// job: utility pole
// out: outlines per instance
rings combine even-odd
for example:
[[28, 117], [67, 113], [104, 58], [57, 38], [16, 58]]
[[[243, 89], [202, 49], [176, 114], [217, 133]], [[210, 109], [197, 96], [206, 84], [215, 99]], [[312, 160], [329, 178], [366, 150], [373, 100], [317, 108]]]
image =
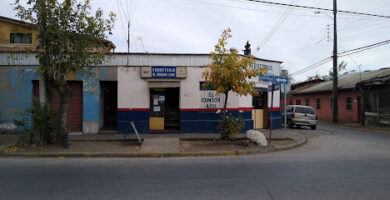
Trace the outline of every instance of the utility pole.
[[127, 62], [127, 67], [129, 64], [129, 55], [128, 55], [130, 51], [130, 19], [128, 22], [128, 38], [127, 43], [128, 47]]
[[334, 123], [338, 123], [338, 71], [337, 50], [337, 17], [336, 19], [337, 13], [337, 0], [333, 0], [333, 11], [334, 17], [333, 15], [334, 25], [334, 35], [333, 54], [333, 105], [332, 120]]

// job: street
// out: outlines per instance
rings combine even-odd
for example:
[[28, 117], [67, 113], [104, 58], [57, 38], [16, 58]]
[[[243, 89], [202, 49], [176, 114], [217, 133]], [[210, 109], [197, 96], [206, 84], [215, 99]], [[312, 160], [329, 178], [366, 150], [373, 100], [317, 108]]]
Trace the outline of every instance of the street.
[[0, 199], [225, 199], [352, 199], [390, 199], [390, 134], [372, 132], [355, 129], [324, 124], [320, 124], [317, 130], [302, 129], [298, 131], [308, 137], [308, 143], [301, 147], [287, 151], [249, 156], [221, 157], [156, 158], [79, 158], [75, 159], [65, 158], [26, 159], [16, 158], [0, 158]]

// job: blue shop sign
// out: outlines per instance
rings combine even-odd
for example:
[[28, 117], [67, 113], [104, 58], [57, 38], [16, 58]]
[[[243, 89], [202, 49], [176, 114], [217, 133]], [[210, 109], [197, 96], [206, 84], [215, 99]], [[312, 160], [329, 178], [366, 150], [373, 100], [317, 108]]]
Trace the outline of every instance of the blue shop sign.
[[152, 66], [151, 69], [151, 77], [154, 78], [176, 78], [176, 67], [158, 66]]

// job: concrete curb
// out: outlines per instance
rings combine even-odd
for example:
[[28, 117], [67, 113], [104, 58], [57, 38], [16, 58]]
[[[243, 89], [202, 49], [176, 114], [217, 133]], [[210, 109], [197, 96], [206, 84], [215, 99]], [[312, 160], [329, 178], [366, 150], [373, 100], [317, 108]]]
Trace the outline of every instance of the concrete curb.
[[191, 152], [169, 153], [108, 153], [104, 152], [88, 153], [0, 153], [0, 158], [12, 157], [35, 158], [152, 158], [175, 157], [195, 157], [218, 156], [228, 156], [247, 155], [251, 155], [263, 153], [268, 153], [288, 150], [299, 147], [303, 145], [307, 142], [307, 138], [300, 134], [300, 138], [296, 138], [297, 143], [289, 145], [278, 147], [262, 149], [252, 150], [229, 151], [227, 152]]

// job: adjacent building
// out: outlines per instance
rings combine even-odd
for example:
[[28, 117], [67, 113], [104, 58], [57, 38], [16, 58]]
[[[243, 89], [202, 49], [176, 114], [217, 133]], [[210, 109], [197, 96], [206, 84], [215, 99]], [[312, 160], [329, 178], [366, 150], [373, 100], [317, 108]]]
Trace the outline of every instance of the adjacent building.
[[[338, 107], [339, 121], [350, 123], [368, 123], [380, 125], [385, 125], [389, 123], [390, 106], [389, 102], [390, 98], [388, 94], [390, 88], [389, 86], [390, 68], [383, 68], [379, 70], [349, 73], [338, 80]], [[327, 81], [319, 80], [312, 80], [293, 85], [289, 97], [287, 101], [287, 105], [305, 105], [313, 107], [315, 110], [319, 119], [328, 121], [332, 121], [332, 107], [333, 101], [332, 96], [333, 84], [332, 80]]]

